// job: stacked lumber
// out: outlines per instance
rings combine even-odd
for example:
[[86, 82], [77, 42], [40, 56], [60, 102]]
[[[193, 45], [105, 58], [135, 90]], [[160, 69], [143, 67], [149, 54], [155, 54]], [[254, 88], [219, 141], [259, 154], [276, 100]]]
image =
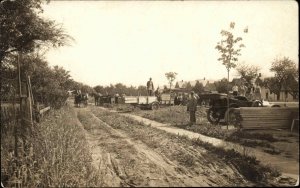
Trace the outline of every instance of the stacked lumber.
[[271, 128], [278, 129], [289, 129], [291, 125], [293, 119], [294, 114], [299, 113], [299, 108], [295, 107], [276, 107], [272, 108], [266, 107], [242, 107], [238, 110], [240, 111], [241, 121], [241, 125], [243, 129], [267, 129]]

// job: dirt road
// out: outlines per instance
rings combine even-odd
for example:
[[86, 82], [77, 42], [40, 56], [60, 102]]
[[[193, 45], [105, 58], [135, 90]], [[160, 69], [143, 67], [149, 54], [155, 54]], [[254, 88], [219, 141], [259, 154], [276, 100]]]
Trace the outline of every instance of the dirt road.
[[124, 114], [124, 115], [132, 118], [143, 123], [148, 124], [159, 129], [179, 135], [185, 135], [192, 139], [199, 139], [205, 142], [211, 143], [213, 145], [217, 147], [221, 147], [227, 149], [233, 149], [241, 153], [246, 151], [250, 154], [256, 157], [258, 160], [267, 165], [273, 166], [281, 171], [283, 174], [295, 179], [297, 179], [299, 175], [299, 159], [295, 160], [278, 155], [272, 155], [261, 151], [254, 148], [242, 146], [238, 144], [207, 136], [196, 133], [182, 129], [170, 126], [167, 124], [157, 122], [138, 116], [130, 114]]
[[149, 126], [144, 125], [123, 116], [103, 110], [93, 106], [86, 108], [76, 108], [78, 123], [84, 130], [91, 149], [94, 165], [102, 176], [102, 186], [205, 186], [248, 186], [253, 184], [245, 180], [233, 166], [225, 162], [203, 148], [185, 143], [184, 139]]

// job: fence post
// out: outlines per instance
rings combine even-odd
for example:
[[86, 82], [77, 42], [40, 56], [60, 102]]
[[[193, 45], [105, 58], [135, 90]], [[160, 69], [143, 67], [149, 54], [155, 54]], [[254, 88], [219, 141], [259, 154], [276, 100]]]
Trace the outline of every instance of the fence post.
[[27, 110], [29, 107], [29, 113], [30, 125], [33, 126], [33, 111], [32, 113], [33, 109], [32, 107], [33, 103], [33, 100], [32, 93], [31, 89], [30, 76], [27, 76], [27, 99], [29, 104], [25, 106], [28, 106]]

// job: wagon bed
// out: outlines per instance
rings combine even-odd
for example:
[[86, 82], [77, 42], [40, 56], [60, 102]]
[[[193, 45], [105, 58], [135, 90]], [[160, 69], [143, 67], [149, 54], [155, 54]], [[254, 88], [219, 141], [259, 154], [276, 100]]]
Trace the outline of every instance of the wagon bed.
[[156, 96], [124, 96], [124, 103], [127, 104], [131, 104], [135, 106], [139, 106], [143, 108], [157, 109], [159, 107], [159, 103]]

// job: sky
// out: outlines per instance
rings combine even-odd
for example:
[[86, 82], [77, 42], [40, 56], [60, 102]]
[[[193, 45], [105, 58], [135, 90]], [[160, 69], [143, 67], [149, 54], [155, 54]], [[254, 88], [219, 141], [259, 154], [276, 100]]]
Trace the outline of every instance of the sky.
[[[58, 65], [69, 71], [73, 79], [91, 86], [122, 83], [128, 86], [145, 85], [151, 76], [155, 87], [167, 84], [166, 72], [177, 72], [176, 81], [189, 81], [206, 78], [212, 80], [227, 78], [227, 69], [217, 59], [221, 56], [215, 47], [222, 38], [220, 34], [222, 29], [228, 30], [230, 22], [235, 22], [234, 35], [242, 37], [245, 47], [241, 51], [239, 62], [260, 67], [262, 75], [266, 77], [274, 75], [269, 70], [272, 62], [275, 58], [288, 57], [298, 64], [299, 39], [298, 34], [298, 5], [296, 1], [52, 1], [44, 6], [43, 16], [62, 24], [65, 31], [75, 39], [71, 45], [49, 50], [45, 56], [51, 66]], [[239, 76], [233, 68], [230, 72], [230, 80]], [[243, 32], [244, 27], [248, 27], [248, 33]]]

